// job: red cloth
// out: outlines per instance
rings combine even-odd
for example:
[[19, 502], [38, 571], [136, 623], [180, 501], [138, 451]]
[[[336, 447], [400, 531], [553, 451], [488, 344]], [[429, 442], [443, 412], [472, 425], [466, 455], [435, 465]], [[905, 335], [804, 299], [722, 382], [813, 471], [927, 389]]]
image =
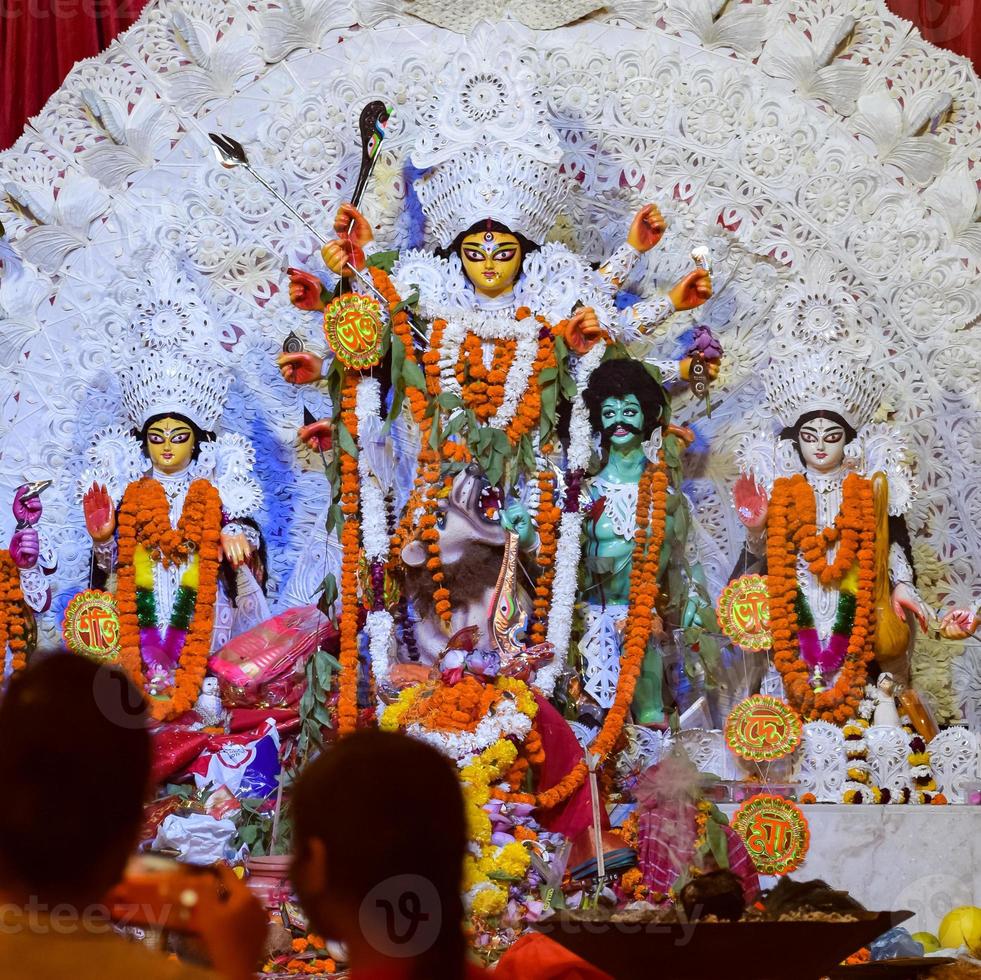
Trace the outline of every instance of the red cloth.
[[981, 17], [977, 16], [977, 0], [887, 0], [888, 7], [896, 14], [914, 24], [926, 40], [971, 59], [977, 72], [981, 73]]
[[135, 21], [147, 0], [0, 0], [0, 149], [7, 148], [20, 136], [28, 117], [37, 114], [55, 91], [76, 62], [95, 55], [108, 46], [115, 36]]
[[609, 975], [541, 933], [529, 933], [522, 937], [509, 948], [499, 962], [493, 974], [494, 980], [527, 980], [531, 978], [538, 980], [613, 980]]
[[[545, 758], [539, 777], [539, 793], [553, 787], [583, 759], [583, 751], [567, 721], [562, 716], [549, 702], [536, 693], [535, 697], [538, 708], [536, 724], [541, 737]], [[546, 830], [563, 834], [570, 839], [574, 839], [587, 827], [591, 825], [592, 815], [588, 780], [566, 802], [538, 815], [538, 820]]]
[[168, 725], [155, 732], [152, 737], [153, 760], [152, 765], [152, 783], [157, 785], [176, 775], [183, 773], [190, 764], [195, 761], [208, 744], [209, 737], [207, 733], [179, 728], [173, 725]]

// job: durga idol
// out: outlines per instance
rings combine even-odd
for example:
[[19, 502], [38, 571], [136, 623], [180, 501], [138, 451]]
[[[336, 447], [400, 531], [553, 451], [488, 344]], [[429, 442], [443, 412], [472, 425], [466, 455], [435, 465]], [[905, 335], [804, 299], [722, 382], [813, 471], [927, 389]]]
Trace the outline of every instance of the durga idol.
[[133, 427], [116, 426], [100, 433], [87, 454], [89, 465], [79, 483], [87, 531], [92, 538], [95, 566], [113, 581], [120, 623], [120, 661], [149, 696], [155, 720], [174, 721], [194, 706], [206, 675], [209, 656], [232, 636], [269, 617], [263, 587], [262, 541], [254, 518], [262, 495], [251, 473], [254, 455], [251, 445], [240, 435], [214, 433], [222, 413], [230, 379], [220, 368], [176, 350], [159, 350], [145, 343], [119, 375], [123, 406]]
[[905, 517], [915, 494], [901, 439], [891, 426], [871, 422], [882, 397], [882, 385], [859, 363], [823, 349], [787, 362], [772, 361], [764, 378], [769, 406], [783, 427], [774, 437], [765, 432], [749, 438], [740, 448], [742, 474], [733, 493], [740, 521], [748, 528], [747, 549], [766, 561], [774, 657], [789, 702], [808, 720], [821, 719], [841, 724], [853, 716], [861, 700], [872, 661], [904, 683], [909, 679], [907, 613], [925, 630], [929, 611], [916, 590]]
[[[413, 184], [430, 248], [401, 251], [388, 272], [378, 266], [382, 255], [369, 222], [350, 205], [342, 205], [334, 222], [338, 237], [321, 251], [329, 270], [344, 277], [365, 266], [393, 311], [413, 301], [413, 332], [393, 313], [393, 330], [410, 368], [404, 380], [408, 403], [423, 434], [424, 449], [432, 423], [427, 407], [438, 402], [440, 467], [434, 465], [428, 475], [437, 479], [475, 460], [496, 485], [502, 473], [530, 478], [554, 448], [555, 375], [600, 339], [629, 342], [654, 329], [677, 311], [700, 307], [711, 295], [711, 277], [705, 268], [693, 268], [667, 291], [619, 311], [613, 299], [643, 253], [659, 245], [667, 225], [656, 205], [648, 205], [635, 215], [626, 240], [598, 269], [561, 243], [545, 241], [566, 205], [574, 183], [562, 169], [563, 149], [533, 83], [520, 64], [471, 63], [465, 53], [463, 64], [451, 60], [442, 77], [445, 87], [438, 106], [423, 111], [410, 160], [422, 174]], [[330, 297], [318, 277], [291, 269], [290, 299], [303, 309], [323, 309]], [[317, 380], [325, 369], [322, 359], [310, 353], [283, 354], [279, 365], [288, 382], [303, 383]], [[691, 359], [656, 362], [666, 380], [687, 376]], [[721, 351], [713, 347], [708, 370], [714, 376]], [[482, 99], [492, 89], [496, 94], [492, 105]], [[306, 438], [320, 433], [309, 427], [300, 434]]]

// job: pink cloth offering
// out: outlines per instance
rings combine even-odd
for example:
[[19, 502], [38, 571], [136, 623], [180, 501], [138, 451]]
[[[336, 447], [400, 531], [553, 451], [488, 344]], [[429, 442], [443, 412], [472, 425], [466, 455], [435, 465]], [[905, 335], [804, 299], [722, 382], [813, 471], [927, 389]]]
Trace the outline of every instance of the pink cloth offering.
[[219, 678], [224, 703], [247, 708], [261, 702], [275, 706], [295, 705], [299, 700], [303, 691], [304, 667], [307, 660], [321, 645], [329, 640], [334, 630], [326, 616], [314, 605], [290, 609], [235, 637], [210, 659], [209, 670]]
[[[696, 807], [692, 801], [683, 802], [641, 812], [638, 823], [638, 861], [645, 883], [652, 891], [666, 895], [684, 869], [688, 867], [694, 854], [696, 830]], [[723, 828], [728, 850], [729, 868], [741, 881], [744, 899], [748, 905], [755, 901], [760, 891], [759, 878], [741, 838], [728, 826]]]

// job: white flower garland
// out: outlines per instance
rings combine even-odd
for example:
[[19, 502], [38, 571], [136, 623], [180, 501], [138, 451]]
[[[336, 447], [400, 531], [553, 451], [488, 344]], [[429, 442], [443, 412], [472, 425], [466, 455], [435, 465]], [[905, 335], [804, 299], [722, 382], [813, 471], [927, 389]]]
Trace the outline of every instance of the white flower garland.
[[372, 672], [377, 686], [387, 679], [392, 666], [394, 643], [394, 621], [390, 613], [385, 610], [373, 610], [368, 613], [365, 626], [369, 641], [369, 650]]
[[[390, 542], [384, 493], [368, 464], [368, 455], [359, 444], [358, 467], [360, 486], [362, 532], [364, 549], [369, 562], [387, 561]], [[359, 433], [365, 431], [367, 419], [378, 417], [381, 408], [380, 381], [371, 377], [362, 377], [358, 384], [356, 395], [356, 415]]]
[[[551, 662], [536, 673], [534, 685], [546, 698], [552, 694], [559, 675], [566, 662], [574, 609], [578, 587], [578, 571], [581, 559], [584, 515], [579, 508], [573, 511], [564, 511], [560, 519], [551, 602], [546, 639], [554, 648], [555, 656]], [[588, 410], [582, 397], [592, 374], [602, 361], [606, 348], [605, 343], [597, 343], [580, 359], [576, 367], [577, 394], [571, 408], [569, 449], [567, 455], [567, 472], [584, 471], [590, 461], [592, 437]]]
[[503, 738], [514, 737], [520, 744], [532, 728], [532, 719], [520, 710], [515, 702], [504, 698], [482, 719], [473, 732], [448, 732], [434, 731], [413, 722], [404, 729], [406, 734], [430, 744], [458, 762], [480, 753]]
[[439, 362], [442, 389], [461, 396], [462, 391], [456, 376], [456, 365], [461, 347], [468, 333], [473, 333], [483, 342], [516, 339], [516, 352], [505, 382], [505, 396], [495, 415], [488, 420], [488, 424], [501, 430], [509, 425], [526, 390], [531, 377], [538, 348], [538, 323], [530, 318], [519, 322], [509, 313], [503, 316], [499, 313], [474, 311], [465, 313], [454, 313], [452, 321], [448, 321], [440, 343]]
[[[370, 563], [388, 561], [390, 541], [384, 492], [368, 463], [368, 456], [359, 440], [358, 469], [360, 486], [361, 526], [364, 552]], [[387, 679], [391, 667], [394, 638], [394, 621], [386, 610], [373, 610], [368, 613], [365, 627], [368, 637], [372, 672], [377, 685]], [[355, 408], [359, 434], [368, 430], [368, 420], [379, 417], [381, 407], [381, 386], [377, 379], [365, 376], [360, 379], [357, 387]]]

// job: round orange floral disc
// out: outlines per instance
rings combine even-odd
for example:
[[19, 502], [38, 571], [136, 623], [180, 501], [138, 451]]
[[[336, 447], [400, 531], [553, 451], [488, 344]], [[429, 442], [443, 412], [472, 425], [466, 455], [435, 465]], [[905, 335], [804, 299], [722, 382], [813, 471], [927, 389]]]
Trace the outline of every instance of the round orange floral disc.
[[746, 649], [758, 651], [769, 649], [772, 645], [773, 639], [769, 627], [770, 612], [766, 577], [754, 574], [743, 576], [729, 583], [720, 595], [717, 605], [717, 615], [722, 630], [735, 644]]
[[791, 754], [800, 743], [802, 736], [802, 725], [799, 716], [786, 702], [773, 696], [756, 694], [749, 697], [738, 704], [728, 716], [725, 727], [726, 742], [731, 751], [745, 759], [758, 762], [775, 760]]
[[354, 293], [346, 293], [332, 300], [324, 312], [324, 328], [327, 341], [335, 355], [345, 366], [359, 371], [376, 365], [380, 362], [383, 331], [381, 305], [372, 297]]
[[63, 635], [67, 646], [72, 652], [107, 662], [115, 661], [118, 657], [120, 646], [119, 621], [115, 599], [110, 593], [99, 590], [86, 590], [76, 595], [68, 604], [63, 623]]
[[784, 875], [797, 869], [805, 858], [809, 845], [809, 829], [806, 817], [796, 804], [782, 797], [771, 794], [757, 794], [744, 801], [734, 815], [730, 825], [743, 841], [758, 873], [770, 875]]

